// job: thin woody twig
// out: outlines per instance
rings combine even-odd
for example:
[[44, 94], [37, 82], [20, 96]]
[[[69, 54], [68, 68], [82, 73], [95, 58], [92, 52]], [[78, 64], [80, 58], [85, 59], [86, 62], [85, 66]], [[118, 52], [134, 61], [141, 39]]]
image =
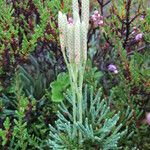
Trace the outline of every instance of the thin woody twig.
[[100, 4], [101, 15], [103, 15], [103, 0], [98, 0], [99, 6]]
[[131, 24], [137, 17], [141, 15], [141, 13], [139, 13], [133, 17], [130, 21], [129, 23]]
[[110, 0], [108, 0], [104, 5], [103, 3], [103, 7], [107, 5], [112, 1]]
[[[135, 52], [139, 52], [140, 52], [147, 48], [150, 48], [150, 45], [146, 45], [141, 47]], [[128, 56], [133, 54], [134, 52], [135, 51], [132, 51], [127, 54]]]
[[123, 47], [126, 48], [126, 45], [129, 37], [130, 31], [130, 10], [131, 4], [131, 0], [128, 0], [127, 4], [126, 5], [126, 36], [125, 40], [123, 44]]

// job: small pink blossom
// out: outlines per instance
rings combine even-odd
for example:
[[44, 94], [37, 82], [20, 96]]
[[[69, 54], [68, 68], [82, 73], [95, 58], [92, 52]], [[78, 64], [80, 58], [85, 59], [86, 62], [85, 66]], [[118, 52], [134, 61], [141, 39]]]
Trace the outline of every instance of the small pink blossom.
[[126, 31], [125, 29], [123, 33], [126, 34], [127, 33], [127, 29]]
[[94, 15], [98, 15], [99, 13], [98, 9], [97, 11], [96, 9], [94, 12]]
[[146, 114], [146, 120], [149, 125], [150, 125], [150, 112]]
[[71, 24], [75, 23], [74, 22], [73, 18], [71, 17], [68, 18], [68, 23]]
[[114, 64], [110, 64], [109, 66], [108, 64], [108, 69], [109, 71], [115, 73], [113, 74], [118, 74], [118, 72], [117, 68]]
[[99, 26], [103, 26], [104, 22], [103, 20], [103, 16], [101, 16], [98, 11], [99, 10], [95, 10], [92, 16], [91, 17], [92, 22], [93, 22], [96, 27]]
[[145, 17], [144, 13], [143, 15], [140, 16], [140, 20], [143, 21], [144, 21]]
[[98, 26], [99, 24], [100, 26], [104, 24], [104, 22], [105, 21], [101, 20], [98, 22]]
[[97, 19], [95, 15], [92, 15], [91, 19], [94, 21], [98, 20]]
[[144, 34], [140, 33], [136, 35], [135, 38], [136, 41], [140, 41], [143, 37], [143, 35]]

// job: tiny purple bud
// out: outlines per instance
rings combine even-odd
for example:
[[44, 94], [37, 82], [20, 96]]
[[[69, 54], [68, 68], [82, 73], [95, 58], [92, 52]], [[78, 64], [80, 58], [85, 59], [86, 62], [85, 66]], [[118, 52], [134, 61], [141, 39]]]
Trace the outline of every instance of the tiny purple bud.
[[145, 15], [141, 15], [140, 18], [141, 22], [142, 21], [145, 19]]
[[150, 125], [150, 112], [146, 114], [146, 120], [149, 125]]
[[112, 64], [110, 64], [109, 66], [108, 64], [108, 69], [109, 71], [115, 73], [113, 74], [118, 74], [118, 71], [116, 66]]
[[140, 41], [143, 37], [143, 35], [144, 34], [140, 33], [136, 35], [135, 39], [136, 41]]
[[127, 29], [126, 31], [125, 29], [123, 33], [126, 34], [127, 33]]

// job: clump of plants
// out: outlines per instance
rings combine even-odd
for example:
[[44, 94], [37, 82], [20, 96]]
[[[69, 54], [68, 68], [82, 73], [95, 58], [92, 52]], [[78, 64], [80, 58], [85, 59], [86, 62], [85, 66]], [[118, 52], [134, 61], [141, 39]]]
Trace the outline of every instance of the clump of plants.
[[83, 95], [83, 79], [87, 57], [87, 36], [89, 21], [89, 0], [81, 0], [81, 19], [79, 15], [79, 9], [77, 0], [73, 0], [73, 15], [72, 22], [68, 21], [66, 15], [59, 12], [58, 21], [59, 28], [60, 32], [60, 38], [61, 48], [69, 73], [71, 89], [67, 91], [66, 97], [68, 101], [71, 105], [71, 114], [63, 102], [60, 106], [61, 111], [58, 112], [58, 118], [59, 118], [56, 122], [56, 127], [49, 126], [51, 130], [50, 135], [50, 140], [48, 141], [50, 148], [55, 149], [91, 149], [95, 148], [109, 149], [113, 149], [118, 147], [118, 141], [124, 133], [119, 131], [123, 124], [117, 125], [117, 121], [119, 120], [119, 113], [115, 114], [111, 112], [106, 100], [101, 100], [100, 91], [96, 94], [92, 93], [94, 92], [91, 86], [90, 93], [89, 95], [86, 87]]

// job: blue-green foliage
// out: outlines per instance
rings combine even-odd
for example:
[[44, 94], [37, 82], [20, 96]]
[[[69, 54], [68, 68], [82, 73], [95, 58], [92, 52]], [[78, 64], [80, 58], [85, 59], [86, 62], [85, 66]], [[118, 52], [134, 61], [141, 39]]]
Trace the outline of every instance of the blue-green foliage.
[[[58, 115], [58, 119], [55, 123], [56, 127], [52, 127], [50, 124], [50, 138], [48, 142], [50, 148], [55, 150], [62, 149], [94, 149], [95, 146], [99, 149], [106, 149], [104, 150], [113, 149], [117, 149], [118, 142], [119, 140], [125, 132], [126, 131], [120, 131], [122, 124], [117, 125], [117, 123], [119, 119], [119, 111], [116, 115], [112, 110], [111, 112], [107, 99], [102, 99], [102, 93], [100, 89], [95, 96], [92, 86], [89, 91], [87, 87], [87, 85], [84, 90], [84, 96], [82, 105], [83, 111], [83, 122], [82, 124], [78, 122], [75, 124], [73, 124], [72, 107], [72, 96], [70, 92], [68, 90], [68, 94], [66, 96], [67, 101], [71, 104], [71, 107], [68, 109], [63, 102], [60, 106], [60, 110], [57, 115]], [[81, 134], [84, 140], [80, 141], [79, 142], [79, 134]], [[79, 116], [78, 113], [78, 105], [77, 108], [77, 116]]]

